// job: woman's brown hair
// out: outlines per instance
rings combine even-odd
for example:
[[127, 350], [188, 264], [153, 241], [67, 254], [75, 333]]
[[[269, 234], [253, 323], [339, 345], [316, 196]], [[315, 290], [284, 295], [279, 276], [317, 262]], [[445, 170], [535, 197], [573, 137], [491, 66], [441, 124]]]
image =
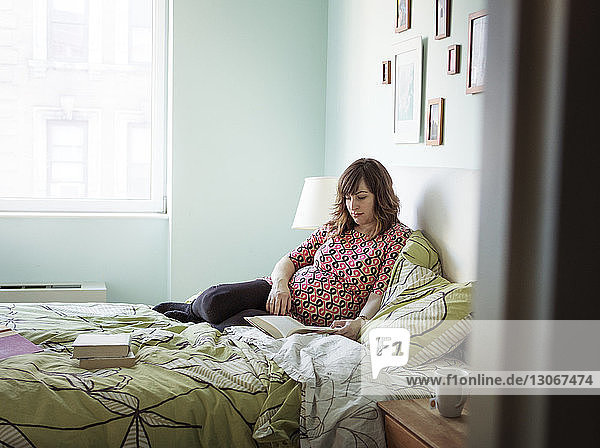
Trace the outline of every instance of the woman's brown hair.
[[343, 173], [338, 182], [336, 200], [333, 211], [332, 221], [328, 222], [331, 236], [336, 236], [357, 227], [346, 206], [345, 197], [357, 193], [360, 182], [363, 178], [368, 188], [375, 195], [374, 210], [376, 225], [374, 230], [370, 237], [372, 238], [384, 232], [398, 222], [399, 200], [392, 187], [392, 179], [388, 171], [379, 161], [369, 158], [361, 158], [352, 163]]

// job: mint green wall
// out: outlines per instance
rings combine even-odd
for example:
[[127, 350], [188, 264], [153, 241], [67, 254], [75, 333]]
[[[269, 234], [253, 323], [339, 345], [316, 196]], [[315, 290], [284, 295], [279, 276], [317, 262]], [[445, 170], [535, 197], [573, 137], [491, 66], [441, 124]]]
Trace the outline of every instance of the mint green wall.
[[[171, 242], [167, 217], [159, 218], [52, 216], [48, 217], [0, 216], [0, 282], [106, 281], [109, 301], [131, 301], [152, 304], [170, 297], [180, 298], [216, 282], [239, 281], [269, 273], [276, 260], [306, 236], [307, 232], [290, 230], [304, 177], [322, 174], [324, 163], [327, 0], [280, 1], [273, 0], [174, 0], [174, 60], [172, 228]], [[172, 290], [168, 287], [172, 272]]]
[[[352, 161], [361, 156], [369, 156], [377, 158], [387, 165], [480, 169], [481, 128], [484, 94], [466, 95], [466, 52], [468, 40], [467, 25], [468, 14], [486, 8], [486, 0], [451, 0], [451, 16], [450, 37], [439, 40], [434, 39], [435, 1], [412, 1], [411, 29], [400, 33], [394, 33], [396, 0], [329, 0], [328, 56], [327, 65], [327, 93], [325, 174], [337, 175]], [[423, 62], [422, 123], [426, 120], [426, 99], [445, 97], [445, 130], [443, 146], [425, 146], [422, 125], [421, 144], [394, 144], [392, 140], [393, 112], [393, 85], [381, 85], [381, 65], [383, 60], [393, 60], [392, 43], [419, 36], [423, 37]], [[446, 48], [453, 44], [461, 44], [460, 74], [446, 75]]]
[[172, 239], [171, 269], [173, 298], [184, 298], [215, 283], [241, 281], [268, 274], [277, 260], [306, 236], [306, 232], [292, 230], [291, 225], [304, 177], [322, 174], [324, 161], [327, 0], [282, 1], [278, 0], [176, 0], [174, 6], [174, 27]]
[[[393, 33], [395, 0], [317, 0], [291, 1], [269, 0], [174, 0], [174, 55], [172, 229], [169, 255], [169, 222], [164, 218], [0, 218], [0, 282], [32, 281], [103, 280], [109, 285], [109, 299], [155, 303], [167, 297], [183, 298], [214, 283], [244, 280], [269, 273], [274, 262], [308, 233], [290, 229], [303, 178], [324, 173], [337, 175], [351, 161], [362, 155], [376, 156], [389, 165], [445, 167], [479, 169], [480, 119], [484, 95], [465, 95], [467, 14], [486, 7], [483, 0], [452, 0], [451, 37], [439, 41], [433, 40], [433, 2], [413, 2], [412, 29], [399, 34]], [[424, 99], [440, 96], [446, 98], [445, 145], [429, 148], [423, 143], [397, 146], [391, 142], [392, 110], [392, 86], [380, 85], [381, 61], [391, 59], [391, 43], [421, 34], [424, 38]], [[445, 72], [446, 46], [461, 43], [461, 74], [448, 77]]]
[[0, 217], [0, 283], [24, 282], [106, 281], [108, 301], [119, 302], [154, 303], [168, 296], [168, 222], [167, 218], [129, 217], [88, 217], [68, 216], [16, 217]]

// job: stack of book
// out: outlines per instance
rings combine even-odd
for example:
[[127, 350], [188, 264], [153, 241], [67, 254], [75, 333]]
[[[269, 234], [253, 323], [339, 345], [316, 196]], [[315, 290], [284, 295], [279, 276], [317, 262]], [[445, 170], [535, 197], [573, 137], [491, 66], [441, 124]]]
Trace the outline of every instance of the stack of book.
[[120, 367], [132, 367], [135, 363], [135, 358], [130, 346], [130, 333], [110, 334], [95, 334], [85, 333], [78, 335], [73, 344], [73, 358], [79, 359], [79, 367], [86, 369], [94, 369]]
[[43, 351], [42, 347], [38, 346], [8, 327], [0, 324], [0, 360], [13, 356], [23, 354], [29, 354]]

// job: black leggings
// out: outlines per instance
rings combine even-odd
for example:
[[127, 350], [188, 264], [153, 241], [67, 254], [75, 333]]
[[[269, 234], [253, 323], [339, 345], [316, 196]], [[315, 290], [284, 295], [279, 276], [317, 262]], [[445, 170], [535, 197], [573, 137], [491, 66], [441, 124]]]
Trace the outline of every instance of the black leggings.
[[244, 318], [245, 316], [262, 315], [268, 314], [266, 310], [266, 303], [271, 287], [269, 283], [261, 278], [253, 281], [212, 286], [200, 294], [191, 304], [191, 313], [200, 321], [206, 321], [221, 329], [233, 325], [248, 325]]

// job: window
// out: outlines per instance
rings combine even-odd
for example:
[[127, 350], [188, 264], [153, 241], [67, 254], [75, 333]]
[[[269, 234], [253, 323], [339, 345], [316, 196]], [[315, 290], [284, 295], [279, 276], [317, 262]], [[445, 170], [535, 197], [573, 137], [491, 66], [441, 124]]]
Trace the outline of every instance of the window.
[[47, 43], [47, 49], [48, 59], [60, 61], [68, 61], [85, 62], [88, 58], [88, 0], [48, 0]]
[[129, 0], [129, 42], [129, 62], [133, 64], [140, 63], [151, 63], [152, 57], [152, 18], [151, 11], [147, 8], [145, 4], [147, 0]]
[[115, 2], [100, 0], [37, 0], [33, 2], [11, 2], [9, 6], [18, 23], [31, 23], [33, 28], [6, 35], [8, 48], [0, 82], [0, 211], [117, 212], [164, 212], [166, 151], [166, 96], [167, 0], [126, 0]]
[[146, 180], [151, 176], [151, 155], [150, 148], [151, 136], [150, 127], [145, 123], [140, 124], [130, 123], [128, 126], [128, 157], [127, 166], [128, 170], [127, 175], [127, 196], [134, 198], [150, 198], [150, 191], [149, 184]]
[[52, 120], [47, 123], [47, 169], [46, 196], [54, 198], [84, 198], [88, 196], [87, 149], [87, 122], [75, 120], [64, 121]]

